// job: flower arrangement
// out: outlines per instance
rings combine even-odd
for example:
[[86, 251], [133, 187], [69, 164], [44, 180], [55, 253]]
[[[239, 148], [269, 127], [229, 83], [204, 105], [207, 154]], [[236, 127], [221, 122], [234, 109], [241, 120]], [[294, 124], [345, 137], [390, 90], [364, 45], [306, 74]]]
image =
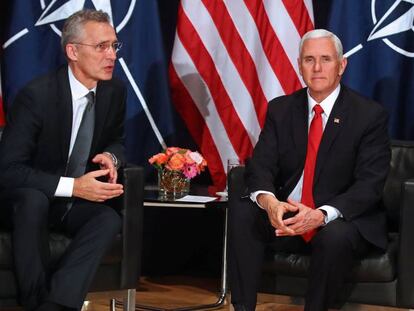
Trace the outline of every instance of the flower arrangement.
[[149, 163], [156, 167], [159, 170], [165, 170], [181, 172], [187, 179], [191, 179], [202, 172], [207, 165], [206, 161], [200, 153], [177, 147], [169, 147], [163, 151], [153, 156], [149, 159]]

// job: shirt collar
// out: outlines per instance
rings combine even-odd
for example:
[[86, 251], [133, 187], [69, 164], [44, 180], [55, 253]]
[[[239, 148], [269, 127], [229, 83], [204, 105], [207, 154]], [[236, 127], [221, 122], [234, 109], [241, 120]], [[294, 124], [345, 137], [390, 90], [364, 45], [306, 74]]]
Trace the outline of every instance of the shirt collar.
[[332, 110], [336, 100], [338, 98], [341, 87], [339, 83], [338, 85], [332, 93], [322, 101], [323, 102], [318, 103], [311, 97], [309, 93], [309, 89], [307, 90], [308, 104], [309, 114], [312, 114], [313, 110], [313, 107], [318, 104], [322, 107], [323, 110], [325, 115], [329, 117], [330, 114]]
[[84, 97], [92, 90], [95, 94], [96, 92], [96, 87], [90, 90], [86, 87], [79, 81], [77, 80], [72, 71], [69, 65], [68, 67], [68, 73], [69, 81], [72, 97], [74, 101], [78, 100]]

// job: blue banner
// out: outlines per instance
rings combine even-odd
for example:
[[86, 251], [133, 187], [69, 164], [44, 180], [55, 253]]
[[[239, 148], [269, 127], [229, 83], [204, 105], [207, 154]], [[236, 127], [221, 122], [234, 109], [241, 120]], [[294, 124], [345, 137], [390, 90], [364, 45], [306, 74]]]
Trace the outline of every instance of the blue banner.
[[413, 29], [414, 13], [414, 1], [402, 0], [368, 0], [364, 1], [358, 0], [337, 0], [332, 2], [327, 28], [337, 34], [344, 46], [344, 52], [349, 52], [348, 65], [343, 80], [345, 84], [365, 95], [376, 100], [386, 107], [390, 114], [390, 129], [392, 138], [399, 139], [414, 139], [414, 33]]
[[10, 105], [19, 89], [35, 77], [56, 68], [65, 61], [60, 45], [60, 38], [61, 30], [64, 20], [73, 13], [83, 8], [90, 8], [101, 9], [109, 14], [116, 30], [119, 41], [123, 42], [123, 46], [118, 55], [118, 60], [114, 75], [123, 80], [128, 87], [128, 94], [126, 126], [127, 161], [142, 165], [147, 164], [147, 159], [162, 148], [164, 137], [169, 137], [173, 133], [172, 114], [167, 76], [167, 71], [163, 47], [158, 13], [157, 2], [152, 0], [129, 0], [123, 1], [99, 0], [43, 0], [39, 1], [25, 0], [14, 0], [9, 4], [7, 22], [3, 29], [2, 55], [1, 62], [3, 90], [3, 98], [6, 106]]

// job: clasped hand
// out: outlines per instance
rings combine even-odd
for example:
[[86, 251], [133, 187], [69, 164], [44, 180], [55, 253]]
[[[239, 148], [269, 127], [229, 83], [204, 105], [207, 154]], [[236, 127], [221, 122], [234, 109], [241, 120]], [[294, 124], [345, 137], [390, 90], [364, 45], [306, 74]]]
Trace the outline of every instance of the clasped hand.
[[[267, 194], [265, 199], [259, 198], [259, 203], [267, 212], [270, 222], [275, 229], [275, 236], [288, 236], [301, 235], [308, 231], [320, 227], [324, 221], [324, 215], [320, 210], [311, 208], [303, 204], [290, 199], [286, 202], [279, 201], [275, 198]], [[283, 216], [288, 212], [293, 212], [297, 214], [289, 218], [283, 219]]]

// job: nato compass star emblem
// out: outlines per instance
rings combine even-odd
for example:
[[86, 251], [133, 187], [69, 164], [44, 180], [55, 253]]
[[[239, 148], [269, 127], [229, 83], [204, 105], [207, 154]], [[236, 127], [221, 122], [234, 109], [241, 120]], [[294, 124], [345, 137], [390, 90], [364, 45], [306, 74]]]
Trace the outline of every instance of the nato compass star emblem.
[[[376, 10], [376, 0], [372, 0], [371, 5], [371, 15], [374, 25], [372, 30], [367, 39], [367, 41], [377, 40], [381, 40], [388, 46], [396, 52], [407, 57], [414, 57], [414, 44], [411, 43], [412, 50], [407, 50], [406, 46], [403, 50], [399, 45], [407, 46], [407, 41], [408, 42], [414, 42], [414, 0], [397, 0], [390, 6], [386, 12], [382, 12], [382, 17]], [[363, 48], [363, 44], [360, 44], [343, 55], [348, 57]]]
[[[86, 0], [71, 0], [65, 3], [59, 7], [53, 10], [57, 0], [53, 0], [46, 6], [44, 0], [40, 0], [43, 13], [35, 24], [35, 26], [39, 26], [48, 24], [52, 24], [58, 21], [64, 20], [74, 13], [84, 8]], [[110, 0], [91, 0], [96, 10], [101, 10], [105, 12], [109, 15], [112, 25], [113, 25], [112, 10]], [[54, 28], [55, 32], [56, 32], [56, 27]]]
[[[111, 0], [68, 0], [70, 1], [54, 0], [49, 1], [43, 0], [39, 0], [42, 11], [41, 15], [34, 25], [36, 27], [49, 25], [54, 32], [61, 37], [61, 32], [55, 23], [63, 21], [72, 14], [84, 8], [88, 5], [88, 7], [93, 7], [97, 10], [101, 10], [105, 12], [109, 15], [111, 23], [115, 28], [116, 32], [119, 33], [129, 21], [133, 12], [137, 0], [130, 0], [130, 4], [127, 7], [127, 11], [118, 25], [114, 25], [113, 12], [111, 2]], [[10, 38], [3, 44], [3, 48], [5, 49], [18, 40], [29, 33], [29, 29], [24, 28]]]

